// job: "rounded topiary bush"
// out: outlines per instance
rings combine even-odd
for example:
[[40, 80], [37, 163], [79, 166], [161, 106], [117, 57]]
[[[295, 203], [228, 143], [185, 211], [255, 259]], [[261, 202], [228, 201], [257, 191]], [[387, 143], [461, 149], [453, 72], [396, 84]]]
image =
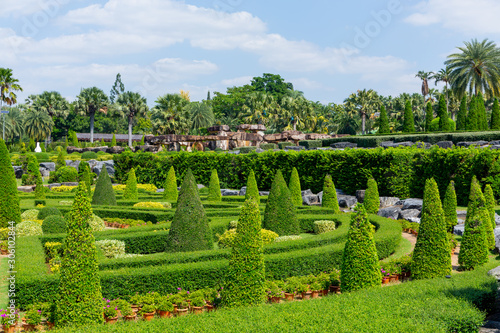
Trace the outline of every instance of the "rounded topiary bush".
[[24, 221], [22, 222], [17, 224], [16, 227], [16, 234], [18, 237], [29, 236], [38, 236], [43, 235], [43, 231], [42, 228], [39, 223], [32, 221]]
[[66, 233], [67, 230], [66, 225], [66, 221], [64, 217], [57, 215], [50, 215], [44, 219], [42, 226], [43, 233], [45, 234], [49, 234]]
[[[438, 117], [433, 120], [432, 121], [430, 125], [430, 130], [431, 132], [435, 132], [439, 131], [439, 122], [440, 118]], [[456, 125], [454, 121], [450, 118], [448, 119], [449, 123], [449, 128], [452, 130], [450, 131], [455, 131], [456, 129]]]
[[50, 158], [48, 153], [41, 152], [39, 153], [35, 153], [35, 156], [38, 162], [51, 162]]
[[134, 203], [133, 207], [140, 208], [151, 208], [164, 209], [168, 209], [172, 208], [170, 202], [139, 202], [135, 204]]
[[21, 219], [24, 220], [33, 220], [38, 219], [38, 216], [40, 211], [36, 209], [25, 210], [21, 215]]
[[63, 216], [63, 215], [57, 208], [53, 207], [44, 207], [39, 211], [37, 219], [42, 220], [43, 220], [47, 217], [53, 215]]
[[76, 182], [78, 178], [78, 171], [73, 167], [65, 166], [67, 167], [62, 167], [55, 173], [58, 182]]
[[103, 219], [102, 219], [98, 216], [94, 214], [93, 213], [91, 217], [88, 221], [90, 228], [92, 232], [100, 231], [104, 231], [105, 229], [105, 224]]
[[98, 158], [98, 154], [94, 152], [90, 151], [86, 151], [88, 152], [83, 152], [81, 155], [81, 159], [96, 159]]

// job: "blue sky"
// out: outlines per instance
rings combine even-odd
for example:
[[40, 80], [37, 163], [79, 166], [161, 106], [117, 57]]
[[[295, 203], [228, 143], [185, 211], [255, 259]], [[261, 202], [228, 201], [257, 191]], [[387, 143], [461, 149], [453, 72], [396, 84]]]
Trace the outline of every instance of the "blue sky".
[[414, 77], [419, 70], [438, 71], [448, 55], [472, 38], [499, 41], [500, 27], [496, 22], [500, 14], [500, 4], [494, 0], [394, 0], [372, 1], [364, 0], [342, 1], [313, 0], [309, 2], [285, 0], [182, 0], [20, 0], [3, 3], [0, 15], [0, 67], [12, 68], [24, 91], [18, 95], [21, 102], [29, 95], [55, 89], [72, 101], [82, 87], [98, 86], [108, 94], [117, 73], [121, 73], [126, 89], [143, 93], [151, 106], [159, 95], [189, 90], [192, 100], [205, 99], [208, 90], [224, 92], [227, 87], [249, 83], [252, 77], [268, 73], [279, 74], [313, 101], [341, 103], [350, 93], [360, 89], [373, 89], [384, 95], [420, 92], [420, 81]]

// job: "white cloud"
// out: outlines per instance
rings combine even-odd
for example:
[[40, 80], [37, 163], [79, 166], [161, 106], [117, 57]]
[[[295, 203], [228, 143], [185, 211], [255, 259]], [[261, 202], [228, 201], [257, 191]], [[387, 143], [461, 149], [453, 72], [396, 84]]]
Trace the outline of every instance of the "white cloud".
[[245, 85], [246, 84], [250, 84], [250, 83], [253, 78], [252, 76], [241, 76], [243, 77], [238, 77], [230, 79], [225, 79], [221, 81], [221, 84], [228, 87], [239, 86]]
[[419, 26], [426, 26], [434, 24], [439, 24], [448, 29], [465, 33], [468, 35], [481, 34], [496, 34], [500, 33], [500, 26], [497, 19], [500, 15], [500, 3], [496, 0], [477, 0], [473, 1], [467, 0], [456, 0], [452, 1], [442, 0], [427, 0], [419, 3], [415, 8], [415, 12], [406, 18], [405, 21], [411, 24]]

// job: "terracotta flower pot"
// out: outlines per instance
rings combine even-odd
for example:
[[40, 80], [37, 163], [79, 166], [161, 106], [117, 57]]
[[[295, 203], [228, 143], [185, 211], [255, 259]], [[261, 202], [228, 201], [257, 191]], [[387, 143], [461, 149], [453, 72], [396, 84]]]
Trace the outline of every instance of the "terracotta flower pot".
[[151, 321], [154, 317], [155, 312], [150, 312], [152, 313], [143, 313], [143, 319], [146, 321]]
[[389, 278], [389, 282], [391, 282], [391, 283], [396, 281], [396, 275], [390, 275]]
[[16, 328], [16, 326], [14, 325], [7, 327], [5, 326], [7, 325], [3, 325], [2, 327], [4, 332], [7, 333], [14, 333]]
[[322, 296], [327, 296], [329, 291], [328, 289], [325, 289], [320, 292], [322, 292]]
[[382, 282], [382, 284], [388, 284], [390, 281], [389, 277], [383, 277]]
[[285, 300], [288, 301], [293, 301], [294, 299], [294, 294], [292, 293], [285, 293], [284, 296], [285, 296]]
[[113, 318], [105, 317], [105, 320], [107, 324], [115, 324], [118, 320], [118, 316], [117, 316]]
[[303, 301], [304, 300], [306, 300], [311, 298], [311, 294], [313, 294], [309, 291], [307, 292], [303, 292], [301, 293]]
[[334, 285], [330, 286], [330, 292], [335, 293], [339, 293], [340, 291], [340, 286], [332, 286]]
[[213, 311], [214, 310], [214, 306], [210, 304], [206, 304], [205, 307], [206, 311], [209, 312]]
[[281, 299], [282, 298], [278, 296], [274, 296], [270, 298], [271, 303], [280, 303]]
[[133, 305], [131, 306], [133, 311], [136, 313], [138, 313], [140, 309], [141, 308], [137, 305]]
[[135, 321], [137, 316], [135, 313], [134, 315], [126, 316], [123, 317], [124, 321]]
[[191, 308], [191, 312], [195, 314], [199, 314], [203, 312], [204, 307], [203, 306], [201, 307], [192, 306]]
[[171, 315], [170, 311], [165, 311], [159, 310], [158, 313], [159, 317], [164, 318], [171, 317]]
[[46, 322], [47, 326], [47, 329], [50, 330], [54, 328], [55, 324], [51, 322]]
[[177, 311], [177, 316], [183, 316], [187, 314], [188, 313], [188, 309], [187, 308], [183, 309], [179, 309], [179, 308], [175, 311]]
[[36, 325], [31, 324], [23, 323], [23, 328], [25, 332], [29, 332], [37, 330], [36, 329]]
[[319, 298], [320, 294], [321, 291], [317, 290], [311, 292], [311, 297], [314, 298]]

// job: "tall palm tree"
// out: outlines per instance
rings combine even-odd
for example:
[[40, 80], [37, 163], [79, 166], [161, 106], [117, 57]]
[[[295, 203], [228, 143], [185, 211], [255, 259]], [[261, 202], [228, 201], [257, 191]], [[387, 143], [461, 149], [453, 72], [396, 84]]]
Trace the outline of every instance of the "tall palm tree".
[[22, 112], [20, 107], [9, 107], [9, 114], [6, 115], [5, 124], [5, 134], [11, 141], [16, 137], [20, 138], [24, 132], [24, 113]]
[[247, 97], [247, 101], [245, 103], [242, 107], [243, 113], [239, 116], [245, 123], [252, 124], [262, 124], [267, 126], [270, 122], [272, 117], [277, 114], [277, 110], [279, 106], [275, 99], [271, 94], [264, 92], [259, 91], [252, 93]]
[[500, 50], [494, 42], [485, 39], [479, 43], [476, 38], [469, 42], [464, 42], [465, 47], [457, 47], [462, 52], [449, 55], [444, 64], [450, 69], [450, 82], [452, 87], [457, 93], [460, 99], [467, 90], [471, 96], [473, 94], [478, 95], [480, 91], [488, 98], [500, 95]]
[[361, 125], [361, 129], [363, 136], [366, 132], [366, 119], [374, 112], [378, 111], [382, 104], [382, 102], [376, 91], [372, 90], [373, 89], [368, 90], [364, 89], [365, 90], [358, 90], [356, 94], [352, 94], [344, 101], [346, 109], [351, 109], [356, 110], [361, 117], [362, 122]]
[[428, 81], [432, 76], [435, 73], [431, 72], [420, 71], [414, 76], [420, 78], [422, 81], [421, 91], [424, 98], [424, 103], [426, 103], [427, 102], [426, 97], [429, 93], [429, 88]]
[[200, 128], [204, 128], [209, 127], [214, 124], [215, 118], [212, 109], [210, 105], [204, 102], [193, 102], [188, 105], [188, 109], [190, 114], [192, 125], [192, 129], [198, 132]]
[[187, 106], [190, 103], [179, 94], [167, 94], [160, 97], [155, 101], [156, 105], [151, 109], [151, 120], [153, 132], [158, 135], [177, 134], [186, 134], [191, 127], [190, 115]]
[[119, 113], [124, 117], [128, 119], [128, 143], [129, 147], [132, 147], [132, 136], [133, 122], [135, 117], [145, 116], [148, 109], [147, 103], [145, 98], [138, 93], [128, 91], [119, 95], [116, 102], [116, 108]]
[[316, 120], [314, 116], [314, 107], [312, 103], [303, 97], [294, 98], [286, 96], [282, 98], [281, 107], [282, 111], [280, 115], [281, 118], [288, 122], [288, 123], [285, 129], [290, 130], [290, 129], [297, 130], [297, 128], [300, 130], [308, 130], [314, 127]]
[[51, 117], [44, 110], [38, 109], [28, 109], [25, 115], [24, 122], [24, 128], [27, 135], [32, 138], [36, 141], [40, 141], [49, 137], [53, 129], [54, 123]]
[[[12, 69], [6, 68], [0, 68], [0, 112], [2, 109], [2, 104], [4, 103], [8, 105], [12, 105], [17, 103], [17, 95], [14, 93], [17, 91], [23, 91], [22, 87], [18, 84], [19, 80], [12, 77]], [[5, 138], [5, 132], [1, 135]]]
[[26, 101], [30, 109], [42, 109], [46, 111], [52, 118], [59, 116], [65, 117], [69, 111], [69, 104], [67, 100], [57, 91], [45, 91], [41, 94], [37, 95], [30, 95]]
[[[446, 98], [446, 109], [448, 113], [449, 97], [448, 83], [450, 82], [451, 76], [451, 71], [448, 66], [443, 69], [441, 69], [431, 77], [435, 80], [435, 85], [436, 85], [440, 82], [444, 82], [445, 84]], [[452, 112], [452, 119], [455, 120], [454, 116], [455, 116]]]
[[75, 110], [82, 115], [88, 115], [90, 118], [90, 142], [93, 143], [94, 135], [94, 124], [95, 116], [96, 112], [100, 112], [107, 113], [107, 109], [109, 102], [107, 95], [100, 89], [95, 87], [88, 88], [82, 89], [80, 93], [77, 97], [75, 104]]

